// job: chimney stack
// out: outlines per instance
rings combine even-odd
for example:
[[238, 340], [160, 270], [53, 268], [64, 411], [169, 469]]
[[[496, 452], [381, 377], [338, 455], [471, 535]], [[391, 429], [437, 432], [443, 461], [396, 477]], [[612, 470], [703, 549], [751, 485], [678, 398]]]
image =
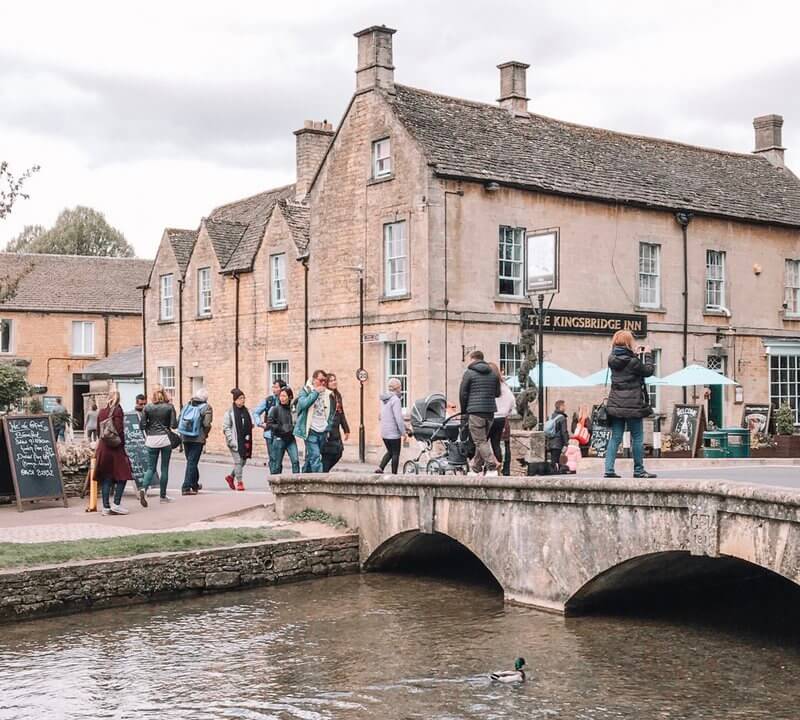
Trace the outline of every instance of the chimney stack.
[[303, 128], [294, 131], [296, 138], [296, 199], [301, 200], [305, 197], [315, 174], [327, 150], [334, 132], [332, 125], [325, 120], [321, 122], [317, 121], [305, 120]]
[[380, 88], [394, 95], [394, 72], [392, 42], [392, 36], [396, 30], [382, 26], [372, 26], [354, 34], [358, 41], [358, 63], [356, 72], [357, 80], [357, 92], [376, 88]]
[[763, 155], [772, 165], [780, 168], [784, 167], [784, 147], [782, 147], [782, 135], [783, 117], [775, 113], [757, 117], [753, 121], [755, 132], [755, 146], [754, 153]]
[[529, 98], [526, 95], [526, 71], [531, 65], [516, 61], [510, 61], [497, 66], [500, 71], [500, 95], [498, 99], [499, 105], [514, 115], [527, 115]]

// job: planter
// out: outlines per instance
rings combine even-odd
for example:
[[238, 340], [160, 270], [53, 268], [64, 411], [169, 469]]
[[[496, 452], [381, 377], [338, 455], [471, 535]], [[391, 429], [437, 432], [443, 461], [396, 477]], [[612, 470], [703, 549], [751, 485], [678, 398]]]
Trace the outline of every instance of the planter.
[[[682, 450], [680, 451], [663, 451], [661, 457], [666, 458], [673, 458], [677, 459], [682, 458], [691, 458], [692, 456], [691, 452], [687, 450]], [[698, 457], [700, 457], [702, 453], [698, 453]]]
[[773, 437], [776, 442], [775, 457], [784, 458], [789, 458], [800, 457], [800, 435], [777, 435]]
[[88, 469], [74, 471], [70, 470], [62, 469], [62, 476], [65, 493], [67, 497], [80, 497], [87, 477]]
[[776, 447], [760, 447], [758, 448], [750, 448], [750, 456], [754, 458], [776, 458]]

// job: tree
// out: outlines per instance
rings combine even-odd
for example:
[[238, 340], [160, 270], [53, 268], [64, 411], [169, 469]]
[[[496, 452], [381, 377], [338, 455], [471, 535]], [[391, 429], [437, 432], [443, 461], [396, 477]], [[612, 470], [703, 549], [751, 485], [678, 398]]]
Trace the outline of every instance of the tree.
[[22, 372], [18, 369], [8, 364], [0, 364], [0, 408], [7, 409], [12, 405], [16, 405], [29, 394], [29, 387]]
[[109, 224], [101, 212], [81, 205], [73, 209], [66, 209], [62, 211], [53, 227], [43, 231], [40, 226], [28, 226], [8, 244], [6, 250], [11, 252], [41, 253], [117, 257], [134, 257], [134, 251], [121, 232]]
[[26, 199], [29, 197], [26, 193], [22, 192], [22, 187], [25, 182], [31, 175], [39, 170], [39, 166], [33, 166], [25, 171], [18, 177], [14, 175], [9, 171], [7, 161], [0, 161], [0, 220], [6, 217], [10, 212], [16, 200], [20, 198]]

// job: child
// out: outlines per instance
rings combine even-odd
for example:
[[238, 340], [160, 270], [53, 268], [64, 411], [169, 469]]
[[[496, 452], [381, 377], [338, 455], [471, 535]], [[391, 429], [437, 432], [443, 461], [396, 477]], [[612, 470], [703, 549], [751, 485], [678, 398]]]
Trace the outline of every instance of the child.
[[570, 474], [575, 474], [577, 471], [579, 461], [581, 457], [581, 453], [578, 438], [572, 437], [569, 441], [567, 448], [565, 449], [567, 469]]

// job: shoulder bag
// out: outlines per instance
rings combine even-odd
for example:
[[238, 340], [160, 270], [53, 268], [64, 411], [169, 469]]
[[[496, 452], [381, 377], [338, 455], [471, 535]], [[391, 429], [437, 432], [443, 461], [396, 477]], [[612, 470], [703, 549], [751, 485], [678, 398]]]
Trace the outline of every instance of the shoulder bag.
[[114, 406], [114, 408], [110, 409], [108, 417], [100, 423], [99, 432], [99, 439], [103, 441], [107, 446], [114, 448], [119, 447], [122, 443], [121, 439], [114, 424], [113, 416], [117, 406]]

